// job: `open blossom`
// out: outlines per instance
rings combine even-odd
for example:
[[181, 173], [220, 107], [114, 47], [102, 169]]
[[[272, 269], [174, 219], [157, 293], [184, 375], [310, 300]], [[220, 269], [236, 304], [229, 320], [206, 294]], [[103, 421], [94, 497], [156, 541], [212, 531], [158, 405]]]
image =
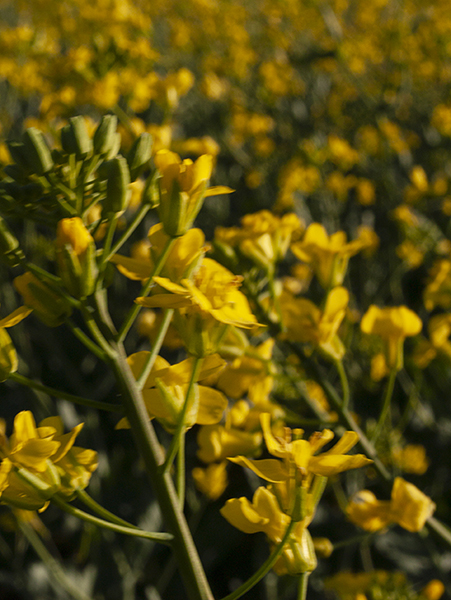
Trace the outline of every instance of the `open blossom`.
[[295, 256], [304, 262], [311, 264], [320, 283], [325, 288], [342, 285], [347, 269], [349, 258], [361, 251], [365, 247], [365, 243], [361, 238], [348, 243], [345, 232], [339, 231], [329, 236], [324, 227], [318, 223], [312, 223], [306, 230], [303, 240], [295, 243], [291, 245], [291, 249]]
[[259, 324], [251, 311], [247, 298], [238, 288], [241, 282], [240, 278], [234, 275], [224, 267], [212, 259], [204, 258], [200, 266], [191, 279], [182, 279], [178, 284], [165, 277], [154, 277], [154, 281], [158, 284], [160, 291], [148, 297], [137, 298], [135, 302], [146, 307], [161, 307], [178, 309], [174, 323], [188, 350], [193, 356], [204, 356], [215, 352], [225, 331], [225, 326], [230, 325], [242, 328], [249, 329]]
[[393, 523], [398, 524], [405, 529], [412, 532], [420, 531], [424, 526], [426, 521], [434, 512], [436, 505], [432, 500], [415, 486], [398, 476], [394, 481], [390, 500], [384, 501], [378, 500], [370, 490], [363, 490], [354, 495], [348, 505], [347, 510], [348, 518], [359, 527], [372, 532], [380, 530]]
[[16, 507], [29, 510], [44, 509], [53, 495], [59, 493], [71, 497], [77, 489], [84, 489], [87, 485], [91, 475], [97, 466], [97, 452], [74, 447], [74, 441], [84, 424], [80, 424], [64, 435], [61, 419], [57, 417], [46, 418], [37, 428], [32, 414], [28, 411], [22, 411], [15, 416], [13, 433], [9, 440], [1, 431], [0, 440], [0, 495], [1, 501]]
[[345, 355], [345, 348], [337, 332], [345, 316], [349, 298], [349, 294], [346, 288], [339, 286], [329, 291], [323, 311], [307, 298], [297, 298], [287, 291], [283, 292], [280, 298], [282, 321], [285, 331], [282, 336], [292, 341], [307, 344], [317, 348], [327, 356], [340, 360]]
[[[179, 422], [179, 416], [184, 406], [188, 389], [194, 366], [194, 359], [190, 358], [172, 366], [162, 357], [158, 356], [152, 370], [144, 384], [142, 392], [145, 405], [150, 419], [156, 418], [170, 431], [176, 428]], [[194, 424], [211, 425], [219, 422], [227, 405], [227, 399], [222, 393], [207, 386], [195, 383], [192, 397], [185, 419], [185, 427], [190, 429]], [[204, 359], [197, 381], [201, 381], [224, 367], [224, 361], [217, 355], [211, 355]], [[135, 377], [139, 377], [150, 352], [142, 351], [129, 356], [127, 361]], [[115, 428], [129, 428], [128, 420], [124, 417]]]
[[386, 343], [386, 361], [389, 368], [399, 370], [403, 368], [403, 344], [406, 337], [416, 335], [422, 330], [422, 321], [414, 312], [405, 306], [380, 308], [372, 304], [363, 317], [361, 323], [361, 330], [365, 333], [380, 336]]

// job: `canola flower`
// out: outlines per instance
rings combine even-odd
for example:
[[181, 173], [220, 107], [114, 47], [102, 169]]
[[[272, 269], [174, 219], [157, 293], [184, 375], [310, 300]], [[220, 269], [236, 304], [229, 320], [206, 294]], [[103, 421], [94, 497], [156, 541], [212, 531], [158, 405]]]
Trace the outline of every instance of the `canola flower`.
[[373, 532], [381, 530], [394, 523], [411, 532], [421, 531], [427, 520], [433, 513], [436, 507], [435, 503], [415, 486], [400, 477], [396, 477], [394, 481], [390, 500], [385, 501], [377, 500], [376, 496], [369, 490], [363, 490], [354, 495], [351, 499], [346, 510], [348, 518], [354, 523], [365, 530]]
[[30, 411], [22, 411], [15, 416], [13, 432], [8, 441], [3, 430], [0, 437], [0, 452], [2, 460], [0, 466], [0, 500], [15, 507], [30, 510], [44, 510], [54, 495], [59, 494], [71, 498], [77, 490], [82, 490], [88, 485], [91, 474], [97, 468], [97, 453], [91, 450], [75, 447], [74, 441], [84, 424], [77, 425], [70, 433], [64, 434], [61, 420], [58, 416], [46, 419], [37, 427]]

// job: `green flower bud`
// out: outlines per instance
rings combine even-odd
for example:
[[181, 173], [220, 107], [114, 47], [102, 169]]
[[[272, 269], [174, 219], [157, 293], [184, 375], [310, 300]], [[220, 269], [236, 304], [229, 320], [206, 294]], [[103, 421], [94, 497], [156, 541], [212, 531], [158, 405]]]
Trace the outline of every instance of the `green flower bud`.
[[72, 313], [72, 308], [65, 298], [59, 295], [51, 288], [36, 277], [30, 271], [14, 279], [13, 283], [15, 288], [23, 298], [25, 305], [34, 310], [37, 317], [46, 325], [50, 327], [56, 327], [63, 323]]
[[33, 127], [27, 129], [23, 135], [23, 143], [26, 154], [26, 159], [29, 164], [32, 171], [40, 176], [50, 171], [54, 165], [50, 150], [45, 140], [44, 135], [40, 131]]
[[152, 208], [156, 208], [160, 202], [160, 194], [158, 180], [160, 176], [157, 170], [146, 180], [145, 186], [142, 193], [142, 204], [149, 204]]
[[108, 154], [116, 143], [116, 139], [117, 117], [114, 115], [107, 115], [103, 116], [97, 129], [94, 135], [93, 141], [94, 151], [95, 154], [104, 155]]
[[152, 136], [148, 133], [142, 133], [135, 141], [127, 156], [127, 160], [130, 171], [131, 181], [137, 180], [137, 178], [146, 167], [151, 157], [151, 153], [153, 141]]
[[12, 267], [16, 267], [24, 256], [20, 249], [18, 240], [10, 231], [4, 219], [0, 217], [0, 260]]
[[93, 145], [86, 129], [84, 118], [81, 116], [77, 116], [69, 119], [69, 124], [61, 129], [61, 143], [63, 148], [67, 154], [75, 154], [78, 159], [83, 159], [92, 153]]
[[109, 162], [107, 186], [106, 196], [103, 207], [105, 213], [121, 214], [127, 207], [130, 196], [129, 183], [130, 185], [130, 175], [126, 159], [122, 156], [118, 155]]

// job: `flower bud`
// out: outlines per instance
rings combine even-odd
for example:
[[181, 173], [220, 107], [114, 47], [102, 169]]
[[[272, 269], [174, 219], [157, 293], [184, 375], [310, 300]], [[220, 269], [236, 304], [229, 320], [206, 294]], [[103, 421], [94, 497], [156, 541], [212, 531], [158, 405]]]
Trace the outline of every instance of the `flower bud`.
[[107, 187], [106, 196], [103, 207], [103, 212], [108, 215], [109, 213], [120, 214], [124, 212], [128, 204], [130, 196], [129, 183], [130, 185], [130, 175], [126, 159], [119, 155], [109, 161]]
[[24, 256], [22, 251], [20, 250], [19, 243], [16, 237], [11, 233], [4, 220], [0, 216], [0, 260], [12, 267], [16, 267]]
[[148, 133], [142, 133], [135, 141], [127, 156], [127, 160], [130, 172], [131, 181], [135, 181], [137, 178], [146, 167], [151, 157], [152, 146], [153, 142], [152, 136]]
[[18, 361], [16, 351], [10, 337], [4, 327], [0, 327], [0, 382], [5, 381], [11, 373], [14, 373], [18, 367]]
[[71, 307], [66, 300], [47, 285], [41, 281], [30, 272], [26, 273], [14, 279], [14, 286], [23, 298], [25, 304], [30, 308], [34, 310], [37, 317], [46, 325], [50, 327], [55, 327], [60, 325], [69, 317], [72, 312]]
[[117, 117], [114, 115], [104, 115], [101, 120], [100, 123], [95, 132], [93, 140], [94, 152], [100, 155], [107, 155], [116, 144], [116, 139]]
[[26, 159], [29, 164], [32, 171], [40, 176], [50, 171], [54, 165], [50, 150], [41, 131], [33, 127], [26, 129], [23, 135], [23, 142], [26, 155]]
[[62, 219], [58, 224], [56, 244], [57, 252], [57, 258], [59, 274], [70, 294], [77, 298], [83, 298], [93, 293], [98, 272], [95, 257], [95, 244], [92, 237], [84, 225], [82, 219], [78, 217]]
[[88, 156], [92, 151], [93, 145], [86, 129], [84, 118], [81, 116], [77, 116], [69, 119], [69, 124], [61, 129], [61, 143], [64, 150], [67, 154], [75, 154], [78, 159], [82, 159]]
[[145, 186], [142, 193], [141, 204], [147, 204], [154, 208], [158, 207], [160, 201], [158, 181], [158, 173], [156, 170], [146, 181]]

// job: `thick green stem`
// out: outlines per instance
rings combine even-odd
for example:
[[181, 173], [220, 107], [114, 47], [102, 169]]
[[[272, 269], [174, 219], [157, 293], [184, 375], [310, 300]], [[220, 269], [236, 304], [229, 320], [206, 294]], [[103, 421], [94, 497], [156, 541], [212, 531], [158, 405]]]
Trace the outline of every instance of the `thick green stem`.
[[164, 461], [160, 445], [152, 425], [149, 420], [143, 400], [132, 373], [126, 361], [126, 356], [120, 344], [116, 355], [110, 361], [122, 394], [122, 401], [137, 445], [139, 449], [168, 529], [174, 536], [172, 547], [190, 600], [213, 600], [213, 596], [208, 584], [206, 577], [185, 518], [179, 506], [179, 500], [171, 476], [169, 472], [161, 472], [161, 466]]
[[40, 383], [27, 378], [24, 376], [17, 373], [10, 373], [8, 379], [31, 388], [45, 393], [54, 397], [64, 399], [77, 404], [100, 410], [104, 410], [112, 412], [123, 412], [123, 407], [120, 405], [115, 405], [111, 403], [101, 402], [70, 394], [44, 385]]

